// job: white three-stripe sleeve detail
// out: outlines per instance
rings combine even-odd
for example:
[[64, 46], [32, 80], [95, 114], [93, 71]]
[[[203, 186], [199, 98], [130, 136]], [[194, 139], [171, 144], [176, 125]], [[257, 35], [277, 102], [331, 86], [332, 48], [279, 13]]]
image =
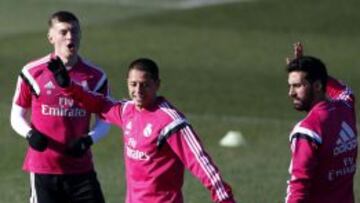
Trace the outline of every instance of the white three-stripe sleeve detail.
[[188, 122], [187, 120], [183, 118], [179, 118], [179, 119], [174, 120], [163, 128], [160, 133], [162, 135], [166, 135], [171, 131], [181, 125], [185, 123], [186, 125]]
[[[95, 88], [94, 87], [94, 92], [98, 92], [99, 90], [104, 84], [107, 79], [106, 75], [104, 73], [101, 78], [98, 82]], [[108, 89], [105, 94], [107, 94], [104, 96], [108, 96], [108, 92], [109, 94]]]
[[300, 127], [300, 126], [298, 123], [294, 128], [292, 132], [290, 133], [289, 140], [291, 142], [294, 135], [296, 135], [298, 133], [303, 134], [309, 137], [317, 142], [317, 143], [322, 144], [322, 139], [320, 135], [314, 131], [304, 127]]
[[215, 187], [217, 196], [219, 197], [219, 200], [223, 200], [229, 197], [229, 196], [226, 192], [219, 175], [212, 164], [210, 164], [210, 160], [205, 156], [203, 156], [203, 150], [200, 144], [194, 136], [190, 128], [191, 127], [187, 127], [182, 131], [183, 133], [186, 141], [200, 165], [211, 182], [211, 184]]
[[350, 98], [350, 97], [353, 93], [351, 89], [352, 88], [350, 88], [346, 86], [345, 90], [338, 95], [337, 99], [340, 100], [348, 101]]
[[346, 133], [350, 138], [354, 138], [355, 136], [355, 134], [351, 127], [345, 122], [342, 122], [341, 127], [342, 125], [342, 127]]
[[40, 93], [40, 88], [33, 76], [30, 74], [29, 70], [36, 66], [46, 62], [49, 61], [50, 55], [47, 56], [42, 58], [34, 62], [28, 64], [22, 69], [22, 73], [24, 77], [28, 80], [29, 84], [33, 90], [34, 90], [36, 95], [39, 95]]
[[182, 117], [175, 111], [175, 110], [170, 107], [168, 103], [164, 102], [159, 106], [163, 109], [161, 110], [163, 110], [168, 114], [174, 119], [178, 119]]
[[[179, 131], [184, 135], [186, 142], [196, 158], [196, 159], [203, 170], [209, 179], [214, 188], [215, 188], [217, 196], [219, 197], [219, 200], [223, 200], [228, 198], [229, 194], [227, 193], [218, 173], [216, 173], [216, 171], [213, 165], [209, 164], [210, 160], [206, 157], [202, 156], [203, 152], [203, 150], [201, 146], [198, 142], [189, 126], [188, 126], [184, 128]], [[177, 111], [170, 107], [168, 103], [164, 102], [159, 106], [168, 114], [168, 115], [174, 119], [180, 119], [182, 118]]]
[[40, 88], [36, 81], [33, 77], [29, 72], [28, 69], [24, 68], [22, 71], [23, 76], [24, 76], [29, 83], [29, 84], [33, 90], [34, 90], [36, 95], [39, 95], [40, 93]]

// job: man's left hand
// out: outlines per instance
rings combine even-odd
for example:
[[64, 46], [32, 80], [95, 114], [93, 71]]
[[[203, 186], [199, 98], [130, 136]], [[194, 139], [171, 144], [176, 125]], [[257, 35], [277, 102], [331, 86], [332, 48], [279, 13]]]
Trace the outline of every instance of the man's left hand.
[[90, 136], [86, 136], [78, 139], [69, 143], [68, 146], [66, 153], [71, 156], [76, 157], [80, 157], [84, 155], [93, 143], [93, 141], [91, 137]]

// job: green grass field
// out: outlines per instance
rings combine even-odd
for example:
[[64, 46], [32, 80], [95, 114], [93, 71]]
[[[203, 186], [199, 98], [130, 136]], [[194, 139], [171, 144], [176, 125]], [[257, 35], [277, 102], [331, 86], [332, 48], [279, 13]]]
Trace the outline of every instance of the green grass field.
[[[28, 175], [21, 171], [21, 167], [27, 143], [10, 128], [9, 113], [17, 76], [21, 68], [27, 61], [47, 54], [51, 49], [46, 37], [48, 15], [57, 10], [66, 9], [75, 12], [83, 23], [83, 34], [81, 55], [104, 68], [108, 74], [114, 98], [126, 97], [125, 76], [126, 67], [131, 60], [140, 57], [150, 57], [156, 60], [160, 66], [162, 81], [161, 94], [164, 95], [186, 114], [204, 142], [206, 148], [221, 170], [225, 179], [232, 185], [236, 198], [239, 202], [258, 203], [283, 202], [285, 192], [289, 159], [288, 134], [292, 127], [305, 114], [294, 111], [287, 97], [287, 77], [284, 71], [284, 58], [292, 53], [291, 44], [298, 40], [304, 41], [306, 53], [317, 56], [326, 63], [331, 74], [346, 81], [358, 96], [360, 91], [359, 69], [360, 63], [358, 59], [360, 39], [360, 28], [357, 24], [360, 20], [359, 6], [360, 1], [352, 0], [343, 1], [323, 0], [314, 1], [264, 0], [237, 2], [189, 8], [181, 4], [191, 1], [159, 0], [60, 0], [56, 1], [42, 0], [18, 1], [4, 0], [0, 1], [0, 77], [2, 98], [0, 102], [0, 117], [1, 131], [0, 154], [2, 154], [0, 165], [0, 203], [18, 203], [27, 202], [29, 189]], [[124, 200], [124, 178], [122, 148], [120, 131], [113, 126], [110, 135], [93, 147], [97, 171], [108, 203], [118, 203]], [[187, 174], [183, 191], [187, 203], [211, 202], [209, 194], [196, 179]], [[240, 130], [247, 141], [247, 146], [236, 148], [221, 148], [218, 143], [222, 136], [229, 130]], [[360, 194], [360, 182], [358, 176], [355, 181], [356, 193]], [[356, 196], [359, 203], [360, 195]]]

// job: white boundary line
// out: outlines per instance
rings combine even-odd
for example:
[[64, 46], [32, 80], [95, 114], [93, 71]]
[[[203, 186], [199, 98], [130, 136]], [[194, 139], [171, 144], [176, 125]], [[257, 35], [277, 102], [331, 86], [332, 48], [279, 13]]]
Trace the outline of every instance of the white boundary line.
[[252, 2], [257, 0], [176, 0], [178, 1], [164, 0], [153, 1], [145, 0], [104, 0], [106, 1], [98, 0], [72, 0], [72, 2], [85, 3], [86, 3], [109, 4], [127, 6], [142, 7], [146, 8], [163, 9], [191, 9], [201, 7], [202, 7], [225, 4], [240, 2]]
[[[159, 11], [174, 10], [184, 10], [196, 8], [201, 7], [212, 6], [231, 3], [240, 2], [252, 2], [258, 0], [175, 0], [177, 1], [171, 0], [62, 0], [58, 2], [68, 2], [82, 4], [90, 4], [109, 5], [121, 7], [131, 7], [141, 9], [143, 10], [132, 14], [120, 15], [117, 17], [106, 19], [105, 17], [103, 21], [122, 20], [130, 19], [135, 17], [151, 15], [158, 14]], [[35, 33], [46, 28], [39, 25], [36, 27], [17, 27], [9, 29], [5, 27], [3, 31], [0, 28], [0, 39], [7, 37], [7, 36], [26, 32], [31, 33]], [[82, 25], [89, 25], [89, 23], [84, 23], [87, 22], [82, 20]]]
[[176, 8], [181, 9], [191, 9], [199, 7], [211, 6], [216, 5], [233, 3], [238, 2], [249, 2], [254, 0], [187, 0], [189, 1], [184, 1], [177, 4], [176, 3]]

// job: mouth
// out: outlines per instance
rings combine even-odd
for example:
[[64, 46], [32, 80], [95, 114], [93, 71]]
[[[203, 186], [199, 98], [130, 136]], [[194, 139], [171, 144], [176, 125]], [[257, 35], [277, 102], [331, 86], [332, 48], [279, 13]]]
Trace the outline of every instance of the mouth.
[[132, 98], [134, 98], [139, 101], [141, 101], [145, 98], [141, 95], [137, 95]]
[[75, 50], [75, 44], [73, 43], [69, 43], [67, 46], [68, 49], [71, 50]]
[[293, 103], [296, 104], [302, 103], [301, 102], [301, 101], [297, 99], [293, 99]]

